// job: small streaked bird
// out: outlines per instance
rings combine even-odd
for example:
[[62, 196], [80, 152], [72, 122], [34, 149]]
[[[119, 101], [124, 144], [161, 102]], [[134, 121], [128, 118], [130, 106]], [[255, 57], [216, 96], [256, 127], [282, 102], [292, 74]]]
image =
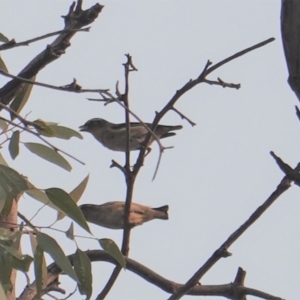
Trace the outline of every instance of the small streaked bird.
[[[97, 118], [93, 118], [80, 127], [80, 131], [85, 131], [90, 133], [105, 147], [109, 148], [110, 150], [126, 152], [126, 123], [117, 124], [111, 123], [103, 119]], [[130, 151], [135, 150], [140, 150], [148, 131], [141, 123], [132, 122], [130, 125], [129, 148]], [[154, 131], [155, 135], [160, 139], [176, 135], [177, 134], [171, 131], [182, 129], [181, 125], [174, 126], [162, 125], [157, 125]], [[149, 146], [155, 139], [152, 135], [147, 148], [150, 149]], [[144, 123], [150, 128], [151, 128], [151, 123]]]
[[[79, 206], [86, 220], [97, 225], [112, 229], [123, 229], [124, 227], [123, 223], [125, 202], [114, 201], [112, 202], [108, 202], [100, 205], [88, 204], [84, 204]], [[130, 211], [129, 222], [132, 227], [139, 225], [141, 225], [146, 222], [156, 219], [168, 220], [168, 205], [156, 208], [153, 208], [135, 203], [131, 203], [131, 207]]]

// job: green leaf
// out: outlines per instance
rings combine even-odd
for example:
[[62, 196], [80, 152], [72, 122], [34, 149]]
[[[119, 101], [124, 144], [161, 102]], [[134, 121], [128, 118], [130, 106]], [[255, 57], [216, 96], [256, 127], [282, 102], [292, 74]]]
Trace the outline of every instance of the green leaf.
[[13, 232], [8, 229], [7, 229], [0, 227], [0, 240], [3, 241], [7, 241], [19, 238], [21, 235], [22, 234], [21, 231], [19, 231]]
[[80, 139], [83, 139], [82, 135], [78, 132], [70, 128], [62, 126], [54, 125], [47, 125], [53, 130], [54, 134], [54, 136], [61, 139], [65, 139], [68, 140], [72, 138], [72, 137], [76, 137]]
[[6, 293], [5, 295], [4, 289], [1, 283], [0, 284], [0, 299], [7, 300]]
[[[2, 131], [5, 131], [9, 125], [9, 124], [4, 121], [5, 120], [0, 119], [0, 129], [2, 129]], [[0, 68], [1, 70], [1, 66]]]
[[72, 168], [68, 161], [62, 156], [51, 148], [41, 144], [37, 143], [24, 143], [24, 144], [28, 150], [46, 160], [61, 167], [62, 168], [68, 171], [70, 171]]
[[20, 132], [21, 131], [17, 130], [15, 131], [14, 131], [10, 140], [9, 147], [9, 151], [12, 158], [13, 159], [14, 159], [18, 156], [19, 152], [19, 144]]
[[67, 237], [72, 240], [74, 240], [74, 229], [73, 222], [71, 222], [71, 224], [68, 230], [65, 232]]
[[[20, 112], [27, 102], [31, 92], [33, 86], [32, 84], [24, 83], [20, 91], [14, 99], [9, 107], [13, 110], [18, 114], [20, 113]], [[31, 81], [35, 81], [36, 76], [32, 76], [34, 77], [30, 78]], [[12, 121], [15, 117], [12, 113], [11, 115], [11, 119]]]
[[49, 137], [54, 137], [54, 130], [51, 129], [50, 126], [47, 125], [47, 123], [40, 119], [38, 119], [33, 122], [33, 123], [37, 125], [35, 128], [39, 134]]
[[[82, 182], [69, 193], [70, 196], [75, 203], [77, 203], [80, 199], [87, 185], [87, 183], [89, 179], [89, 174], [88, 176], [84, 178]], [[63, 213], [58, 213], [57, 218], [57, 220], [60, 220], [65, 217], [65, 214]]]
[[[5, 256], [4, 255], [3, 250], [4, 249], [0, 248], [0, 264], [1, 268], [0, 277], [0, 281], [4, 289], [4, 291], [7, 291], [11, 289], [12, 287], [10, 279], [12, 269], [10, 265], [8, 263]], [[0, 299], [2, 299], [1, 297]]]
[[113, 240], [104, 238], [98, 240], [100, 244], [100, 245], [103, 249], [105, 251], [109, 254], [119, 263], [122, 268], [125, 268], [126, 266], [126, 262], [124, 257], [116, 244]]
[[10, 266], [15, 269], [25, 272], [28, 272], [30, 265], [33, 260], [33, 258], [28, 255], [23, 255], [16, 249], [10, 246], [0, 243], [1, 252], [4, 259], [8, 264]]
[[0, 165], [0, 211], [3, 209], [5, 200], [6, 201], [11, 200], [17, 196], [19, 194], [24, 191], [28, 189], [27, 181], [20, 174], [14, 170], [4, 165]]
[[0, 69], [7, 73], [9, 73], [9, 72], [4, 62], [1, 57], [0, 55]]
[[5, 43], [9, 42], [9, 40], [4, 34], [0, 33], [0, 41]]
[[0, 151], [0, 164], [8, 167], [8, 165], [6, 161], [4, 159]]
[[55, 240], [51, 237], [43, 233], [39, 232], [38, 231], [36, 235], [38, 244], [42, 249], [43, 251], [48, 253], [52, 258], [61, 270], [67, 274], [74, 280], [77, 282], [79, 282], [74, 270], [71, 265], [70, 261], [68, 259], [65, 255], [61, 248]]
[[57, 188], [48, 188], [50, 189], [45, 189], [45, 191], [48, 197], [52, 203], [58, 207], [69, 217], [73, 220], [79, 225], [83, 228], [90, 233], [90, 231], [85, 219], [81, 211], [71, 198], [66, 192], [61, 189]]
[[[45, 258], [42, 249], [38, 246], [37, 242], [36, 237], [33, 233], [29, 232], [31, 245], [32, 250], [34, 257], [34, 262], [35, 272], [40, 272], [39, 273], [42, 281], [42, 287], [45, 287], [47, 283], [47, 268]], [[39, 252], [42, 252], [42, 260], [41, 257], [41, 253]], [[36, 280], [38, 277], [39, 276], [36, 276]], [[36, 258], [37, 256], [37, 261], [36, 262]], [[37, 251], [37, 255], [36, 254]], [[36, 270], [37, 267], [37, 271]]]
[[91, 263], [88, 257], [84, 252], [79, 249], [78, 248], [74, 256], [73, 261], [74, 268], [78, 278], [79, 282], [78, 286], [79, 290], [79, 291], [82, 295], [86, 295], [86, 299], [90, 299], [90, 298], [92, 294], [92, 280]]
[[[26, 195], [27, 194], [31, 197], [40, 202], [54, 209], [59, 212], [63, 212], [61, 210], [50, 201], [45, 192], [39, 189], [33, 187], [31, 188], [30, 186], [30, 189], [26, 191]], [[31, 183], [28, 184], [32, 185]]]
[[37, 289], [36, 298], [41, 299], [41, 295], [43, 283], [43, 279], [42, 275], [43, 271], [43, 265], [44, 253], [42, 249], [38, 244], [36, 248], [35, 247], [34, 260], [34, 268], [36, 287]]

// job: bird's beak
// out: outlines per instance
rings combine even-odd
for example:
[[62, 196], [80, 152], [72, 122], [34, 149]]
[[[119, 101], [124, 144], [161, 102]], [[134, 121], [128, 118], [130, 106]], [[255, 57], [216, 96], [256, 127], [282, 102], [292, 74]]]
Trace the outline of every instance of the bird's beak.
[[88, 129], [86, 125], [83, 125], [79, 127], [79, 130], [82, 131], [88, 131]]

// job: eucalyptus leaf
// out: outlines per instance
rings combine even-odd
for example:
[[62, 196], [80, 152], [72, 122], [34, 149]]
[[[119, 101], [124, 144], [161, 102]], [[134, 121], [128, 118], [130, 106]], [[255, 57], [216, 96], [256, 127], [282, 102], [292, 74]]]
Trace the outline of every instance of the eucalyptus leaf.
[[45, 192], [52, 203], [58, 207], [69, 217], [73, 220], [79, 225], [83, 228], [90, 233], [90, 231], [86, 221], [81, 211], [71, 198], [66, 192], [61, 189], [57, 188], [48, 188], [50, 189], [45, 189]]
[[[42, 262], [39, 261], [37, 262], [38, 266], [36, 267], [40, 268], [36, 271], [41, 272], [42, 286], [43, 287], [46, 285], [47, 281], [47, 269], [44, 253], [42, 253]], [[43, 252], [41, 248], [39, 247], [38, 246], [37, 242], [36, 237], [33, 233], [29, 232], [31, 245], [32, 250], [34, 257], [34, 263], [36, 266], [36, 249], [38, 248], [37, 252], [38, 251], [39, 252], [37, 255], [39, 258], [37, 259], [40, 259], [41, 252]]]
[[0, 33], [0, 41], [5, 43], [9, 42], [9, 40], [4, 34]]
[[50, 201], [48, 197], [44, 191], [33, 187], [26, 191], [27, 196], [28, 195], [34, 199], [52, 208], [58, 212], [58, 213], [62, 213], [62, 211]]
[[4, 165], [0, 165], [0, 203], [8, 199], [12, 200], [14, 198], [19, 194], [24, 191], [28, 189], [28, 185], [26, 180], [19, 173], [12, 169]]
[[20, 132], [21, 131], [17, 130], [15, 131], [14, 131], [10, 140], [9, 147], [9, 151], [12, 158], [13, 159], [14, 159], [18, 156], [19, 152], [19, 146]]
[[[76, 203], [79, 201], [87, 185], [89, 179], [89, 175], [85, 177], [79, 185], [72, 190], [69, 194], [73, 201]], [[60, 212], [57, 216], [57, 220], [60, 220], [65, 217], [65, 214]]]
[[8, 165], [4, 158], [3, 157], [0, 151], [0, 164], [8, 167]]
[[54, 137], [54, 130], [51, 129], [50, 126], [47, 125], [47, 123], [40, 119], [36, 120], [32, 122], [37, 125], [35, 128], [39, 134], [49, 137]]
[[[5, 120], [0, 119], [0, 130], [1, 128], [4, 132], [6, 130], [9, 125], [9, 124], [4, 121]], [[1, 66], [0, 68], [1, 70]]]
[[68, 238], [72, 240], [74, 240], [74, 226], [72, 221], [71, 224], [69, 228], [65, 233]]
[[9, 73], [9, 72], [2, 58], [1, 57], [0, 55], [0, 69], [7, 73]]
[[76, 137], [80, 139], [83, 139], [82, 135], [78, 132], [70, 128], [62, 126], [56, 125], [48, 125], [53, 131], [54, 132], [54, 136], [61, 139], [65, 139], [68, 140], [72, 138], [72, 137]]
[[39, 143], [24, 143], [24, 144], [28, 150], [42, 158], [54, 164], [59, 166], [64, 169], [68, 171], [70, 171], [72, 168], [68, 161], [62, 156], [51, 148]]
[[[10, 279], [12, 268], [8, 263], [8, 262], [2, 248], [0, 248], [0, 264], [1, 268], [0, 277], [0, 281], [2, 285], [5, 292], [11, 289], [12, 287]], [[2, 299], [1, 297], [0, 299]]]
[[1, 283], [0, 284], [0, 299], [7, 300], [8, 300], [4, 291], [4, 289]]
[[[10, 108], [18, 114], [19, 114], [23, 107], [24, 107], [28, 100], [33, 86], [32, 84], [24, 83], [21, 89], [12, 102], [10, 106]], [[31, 81], [35, 81], [36, 76], [32, 76], [34, 77], [30, 78]], [[15, 115], [13, 114], [11, 114], [11, 119], [12, 121], [15, 117]]]
[[13, 232], [8, 229], [6, 229], [2, 227], [0, 227], [0, 240], [5, 241], [7, 241], [12, 240], [18, 238], [22, 234], [21, 231], [17, 231]]
[[104, 238], [98, 240], [100, 245], [103, 249], [105, 251], [113, 257], [119, 264], [122, 268], [125, 268], [126, 266], [126, 262], [124, 257], [120, 250], [114, 241], [110, 239]]
[[34, 265], [35, 281], [37, 290], [35, 298], [41, 299], [41, 295], [43, 283], [43, 280], [42, 273], [44, 253], [42, 249], [38, 244], [35, 249], [34, 258]]
[[48, 253], [52, 258], [61, 270], [65, 272], [67, 274], [74, 280], [78, 283], [79, 282], [74, 270], [70, 262], [59, 245], [58, 244], [53, 238], [43, 233], [39, 232], [38, 231], [36, 235], [38, 244], [43, 250], [43, 251]]
[[30, 265], [33, 260], [33, 258], [28, 255], [23, 255], [16, 249], [10, 246], [6, 245], [1, 242], [0, 245], [1, 252], [0, 252], [4, 259], [10, 267], [24, 272], [28, 272]]
[[79, 281], [78, 287], [79, 291], [82, 295], [86, 295], [86, 299], [90, 299], [90, 298], [92, 294], [92, 279], [91, 263], [88, 257], [84, 252], [79, 249], [78, 248], [74, 256], [73, 261], [74, 268]]

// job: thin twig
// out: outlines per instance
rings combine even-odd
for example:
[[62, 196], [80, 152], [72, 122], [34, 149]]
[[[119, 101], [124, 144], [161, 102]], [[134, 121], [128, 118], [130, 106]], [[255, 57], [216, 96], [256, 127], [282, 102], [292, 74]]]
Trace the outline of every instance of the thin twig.
[[109, 91], [109, 89], [81, 89], [80, 86], [77, 85], [75, 89], [74, 86], [72, 83], [64, 86], [57, 86], [30, 80], [25, 78], [19, 77], [8, 73], [2, 70], [0, 70], [0, 74], [7, 77], [19, 80], [20, 81], [25, 83], [39, 86], [51, 89], [62, 91], [78, 93], [104, 93]]
[[74, 32], [88, 32], [90, 28], [91, 27], [86, 27], [88, 28], [76, 29], [66, 29], [46, 34], [38, 37], [21, 42], [16, 43], [14, 39], [13, 39], [8, 42], [4, 44], [0, 45], [0, 51], [10, 49], [16, 47], [23, 46], [27, 46], [31, 43], [53, 36], [58, 35], [63, 33]]

